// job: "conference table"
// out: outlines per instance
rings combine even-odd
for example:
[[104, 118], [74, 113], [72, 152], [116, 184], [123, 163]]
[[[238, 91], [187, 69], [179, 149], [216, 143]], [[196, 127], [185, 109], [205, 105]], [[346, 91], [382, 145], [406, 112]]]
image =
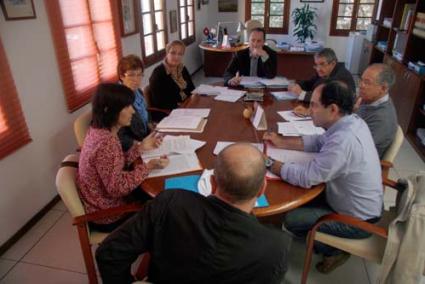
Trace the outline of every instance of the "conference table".
[[[207, 142], [196, 153], [203, 169], [213, 169], [216, 156], [212, 154], [217, 142], [218, 141], [227, 141], [257, 143], [263, 143], [262, 137], [265, 132], [256, 130], [249, 119], [245, 119], [242, 114], [245, 107], [253, 104], [252, 103], [243, 102], [243, 97], [234, 103], [214, 100], [214, 97], [210, 96], [193, 95], [183, 103], [181, 107], [190, 108], [211, 108], [208, 121], [202, 133], [174, 133], [177, 135], [190, 135], [191, 138]], [[255, 208], [253, 212], [257, 217], [264, 217], [279, 214], [298, 207], [313, 199], [321, 193], [324, 189], [324, 184], [317, 185], [309, 189], [307, 189], [292, 185], [284, 181], [275, 179], [269, 179], [265, 193], [269, 206], [263, 207]], [[299, 103], [295, 101], [278, 101], [272, 96], [268, 90], [265, 90], [264, 101], [260, 103], [265, 112], [269, 131], [277, 131], [277, 122], [284, 121], [277, 113], [277, 111], [293, 109]], [[153, 197], [160, 193], [164, 188], [164, 183], [165, 179], [173, 176], [160, 177], [148, 178], [143, 182], [142, 187], [149, 195]], [[185, 173], [174, 176], [184, 176], [202, 172], [197, 170], [197, 172]]]

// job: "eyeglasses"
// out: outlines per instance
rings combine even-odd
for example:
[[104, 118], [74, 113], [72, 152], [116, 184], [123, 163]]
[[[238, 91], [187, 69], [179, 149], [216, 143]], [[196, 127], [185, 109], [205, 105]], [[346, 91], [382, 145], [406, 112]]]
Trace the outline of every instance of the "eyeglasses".
[[141, 77], [143, 76], [143, 72], [130, 72], [132, 71], [124, 73], [125, 76], [128, 77]]

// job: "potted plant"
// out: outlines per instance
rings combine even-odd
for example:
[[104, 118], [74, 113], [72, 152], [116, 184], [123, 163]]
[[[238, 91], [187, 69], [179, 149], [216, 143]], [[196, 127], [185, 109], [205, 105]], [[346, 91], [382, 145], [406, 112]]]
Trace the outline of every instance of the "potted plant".
[[294, 9], [292, 13], [293, 21], [295, 25], [295, 29], [294, 30], [293, 35], [297, 37], [297, 41], [302, 42], [300, 43], [305, 43], [307, 38], [313, 39], [314, 35], [317, 30], [317, 26], [314, 23], [315, 18], [317, 17], [316, 8], [312, 7], [308, 4], [304, 4], [304, 7]]

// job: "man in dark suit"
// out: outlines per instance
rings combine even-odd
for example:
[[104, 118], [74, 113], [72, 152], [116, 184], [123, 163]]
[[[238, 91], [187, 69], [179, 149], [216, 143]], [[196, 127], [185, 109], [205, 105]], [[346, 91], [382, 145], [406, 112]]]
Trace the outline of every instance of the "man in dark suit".
[[307, 102], [310, 102], [312, 95], [313, 90], [318, 86], [323, 83], [327, 80], [334, 80], [344, 82], [353, 93], [355, 93], [355, 83], [353, 79], [352, 74], [345, 68], [344, 63], [339, 63], [335, 53], [332, 49], [328, 48], [324, 48], [324, 49], [316, 53], [314, 57], [314, 67], [316, 71], [316, 75], [308, 80], [298, 82], [297, 84], [291, 85], [288, 88], [289, 91], [297, 95], [299, 100]]
[[287, 239], [281, 231], [260, 224], [251, 213], [258, 196], [264, 193], [267, 182], [265, 176], [265, 161], [261, 152], [250, 144], [236, 143], [222, 150], [216, 159], [211, 196], [205, 197], [198, 193], [182, 190], [165, 190], [151, 201], [147, 202], [143, 210], [106, 238], [95, 253], [100, 273], [104, 284], [113, 283], [131, 283], [130, 266], [140, 254], [149, 251], [151, 256], [147, 281], [154, 283], [264, 283], [277, 284], [281, 282], [287, 269]]
[[245, 49], [235, 53], [230, 64], [229, 65], [226, 70], [224, 76], [225, 85], [234, 86], [238, 86], [242, 78], [239, 76], [254, 76], [272, 78], [276, 76], [277, 70], [277, 56], [275, 51], [264, 45], [265, 41], [265, 32], [263, 28], [255, 28], [251, 30], [249, 38], [249, 49]]

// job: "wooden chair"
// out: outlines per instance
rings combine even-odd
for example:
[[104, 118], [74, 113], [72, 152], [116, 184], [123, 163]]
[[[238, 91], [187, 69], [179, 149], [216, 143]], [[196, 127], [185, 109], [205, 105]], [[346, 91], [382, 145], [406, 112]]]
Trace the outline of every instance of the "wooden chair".
[[93, 112], [89, 111], [85, 113], [84, 113], [77, 117], [77, 118], [74, 122], [74, 132], [77, 142], [78, 146], [81, 148], [83, 144], [86, 135], [91, 123], [92, 117], [92, 113]]
[[[397, 212], [401, 212], [399, 208], [403, 208], [408, 204], [408, 200], [401, 198], [406, 186], [405, 184], [396, 182], [385, 178], [383, 181], [384, 186], [388, 186], [397, 190], [397, 210], [385, 211], [380, 221], [376, 224], [372, 224], [347, 215], [337, 214], [331, 214], [321, 217], [316, 223], [310, 231], [307, 237], [307, 250], [304, 263], [304, 268], [301, 281], [302, 284], [306, 284], [311, 262], [314, 242], [317, 241], [371, 261], [381, 263], [385, 248], [388, 234], [388, 226], [397, 216]], [[369, 238], [361, 239], [352, 239], [337, 237], [317, 231], [320, 225], [327, 222], [337, 222], [342, 223], [359, 228], [373, 234]]]
[[[83, 204], [79, 196], [75, 180], [76, 180], [76, 173], [78, 165], [78, 156], [73, 154], [66, 157], [62, 163], [61, 167], [58, 172], [56, 178], [56, 184], [57, 190], [62, 200], [73, 218], [73, 223], [77, 228], [81, 247], [88, 276], [90, 283], [98, 283], [94, 261], [91, 246], [95, 244], [99, 244], [109, 234], [95, 231], [89, 228], [88, 223], [89, 222], [108, 217], [116, 216], [125, 213], [135, 212], [141, 210], [142, 206], [138, 204], [131, 204], [109, 209], [97, 211], [98, 212], [86, 214]], [[145, 269], [139, 268], [139, 271], [148, 271]]]
[[382, 160], [387, 161], [393, 163], [396, 156], [397, 155], [404, 140], [404, 135], [402, 130], [400, 126], [398, 124], [396, 133], [394, 139], [394, 140], [390, 146], [385, 153]]

